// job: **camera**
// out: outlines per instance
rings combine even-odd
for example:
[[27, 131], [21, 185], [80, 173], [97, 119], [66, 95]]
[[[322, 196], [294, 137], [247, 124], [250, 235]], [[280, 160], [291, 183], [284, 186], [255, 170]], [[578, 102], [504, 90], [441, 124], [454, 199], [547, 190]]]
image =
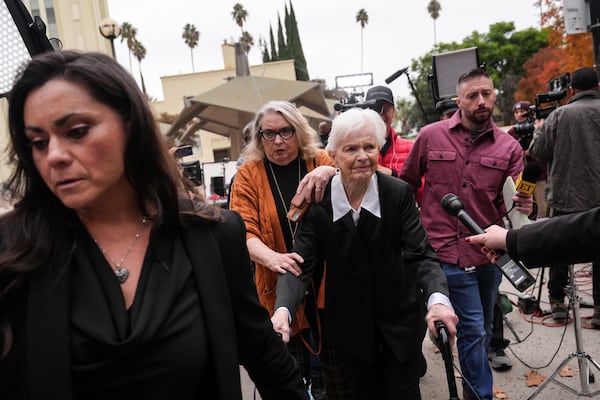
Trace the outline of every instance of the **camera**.
[[528, 111], [527, 120], [523, 122], [515, 124], [513, 127], [515, 135], [524, 150], [529, 148], [530, 143], [533, 138], [534, 126], [535, 119], [543, 119], [547, 118], [549, 114], [561, 105], [561, 101], [567, 96], [567, 88], [570, 83], [570, 74], [566, 73], [558, 77], [550, 80], [547, 84], [549, 91], [536, 94], [535, 102], [535, 106], [531, 105]]
[[192, 155], [193, 153], [192, 146], [190, 145], [184, 145], [186, 146], [181, 146], [176, 148], [174, 153], [174, 157], [178, 159], [188, 156]]
[[193, 150], [191, 145], [185, 145], [176, 148], [174, 152], [174, 156], [177, 160], [181, 168], [183, 177], [188, 180], [192, 182], [194, 185], [199, 186], [203, 184], [202, 171], [201, 165], [199, 161], [183, 162], [181, 158], [193, 155]]
[[340, 112], [344, 112], [352, 108], [370, 109], [378, 113], [382, 112], [384, 100], [380, 99], [376, 100], [360, 101], [359, 102], [358, 97], [362, 97], [363, 93], [356, 92], [352, 93], [347, 101], [334, 104], [334, 110]]
[[179, 163], [182, 168], [183, 174], [184, 177], [194, 183], [195, 186], [199, 186], [203, 184], [202, 169], [199, 161], [193, 161], [191, 162]]

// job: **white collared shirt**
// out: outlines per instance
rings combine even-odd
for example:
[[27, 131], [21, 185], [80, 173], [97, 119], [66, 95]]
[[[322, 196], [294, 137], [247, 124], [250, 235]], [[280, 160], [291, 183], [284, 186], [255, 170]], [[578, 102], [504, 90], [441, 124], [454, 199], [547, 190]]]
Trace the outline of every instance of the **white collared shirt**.
[[341, 179], [339, 174], [333, 177], [331, 181], [331, 198], [333, 213], [333, 222], [334, 222], [340, 219], [350, 211], [352, 211], [352, 217], [355, 225], [358, 224], [360, 213], [360, 209], [363, 208], [375, 216], [381, 219], [381, 213], [376, 174], [373, 174], [358, 210], [353, 209], [349, 203], [345, 193]]

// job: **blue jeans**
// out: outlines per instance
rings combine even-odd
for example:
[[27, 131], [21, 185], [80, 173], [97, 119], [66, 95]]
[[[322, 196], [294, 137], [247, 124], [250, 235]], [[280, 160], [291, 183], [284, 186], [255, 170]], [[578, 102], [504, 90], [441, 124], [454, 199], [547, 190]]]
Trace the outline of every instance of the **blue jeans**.
[[[451, 302], [459, 319], [457, 327], [457, 343], [459, 360], [463, 376], [463, 390], [471, 394], [474, 390], [481, 400], [493, 400], [493, 375], [487, 359], [488, 348], [492, 335], [494, 308], [500, 282], [502, 278], [500, 270], [493, 264], [484, 264], [476, 267], [474, 272], [468, 273], [462, 268], [455, 264], [442, 263], [442, 267], [448, 281]], [[471, 385], [472, 389], [468, 385], [465, 380]]]

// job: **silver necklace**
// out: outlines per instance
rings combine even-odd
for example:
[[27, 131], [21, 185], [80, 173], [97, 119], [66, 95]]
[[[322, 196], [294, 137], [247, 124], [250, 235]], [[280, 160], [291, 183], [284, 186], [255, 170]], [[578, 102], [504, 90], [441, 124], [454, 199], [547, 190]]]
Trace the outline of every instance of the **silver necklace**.
[[105, 257], [109, 260], [112, 265], [115, 265], [113, 270], [117, 280], [122, 285], [128, 278], [129, 274], [129, 270], [125, 267], [122, 264], [130, 253], [133, 247], [141, 235], [147, 221], [147, 217], [144, 215], [141, 221], [141, 225], [133, 240], [128, 247], [125, 253], [117, 263], [100, 245], [95, 238], [92, 238]]
[[[273, 169], [270, 160], [268, 163], [278, 194], [286, 215], [288, 214], [288, 208], [284, 199], [279, 185]], [[292, 225], [289, 219], [286, 219], [288, 226], [292, 239], [292, 245], [295, 241], [295, 236], [298, 228], [298, 224], [295, 224], [294, 229], [292, 229]], [[298, 155], [298, 184], [300, 183], [301, 175], [301, 169], [300, 158]]]

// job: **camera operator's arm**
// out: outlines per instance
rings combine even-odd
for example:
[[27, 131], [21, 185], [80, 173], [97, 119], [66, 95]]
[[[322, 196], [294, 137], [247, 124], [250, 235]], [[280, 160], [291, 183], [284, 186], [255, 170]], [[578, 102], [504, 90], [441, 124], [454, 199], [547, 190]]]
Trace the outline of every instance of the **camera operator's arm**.
[[527, 157], [527, 156], [532, 157], [530, 153], [529, 148], [531, 147], [533, 140], [539, 132], [544, 123], [544, 119], [534, 119], [534, 131], [532, 134], [532, 142], [530, 142], [528, 148], [524, 149], [523, 155]]
[[535, 128], [533, 134], [533, 138], [529, 147], [529, 156], [539, 161], [546, 162], [552, 162], [554, 150], [554, 145], [558, 123], [555, 111], [548, 116], [546, 120], [542, 119], [536, 119], [534, 124]]

